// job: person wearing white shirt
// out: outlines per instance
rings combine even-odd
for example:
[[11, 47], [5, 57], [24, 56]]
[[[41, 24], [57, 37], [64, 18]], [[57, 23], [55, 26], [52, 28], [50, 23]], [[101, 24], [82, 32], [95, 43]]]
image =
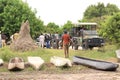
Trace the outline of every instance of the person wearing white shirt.
[[43, 48], [44, 48], [44, 45], [45, 37], [41, 32], [41, 35], [39, 37], [39, 46]]

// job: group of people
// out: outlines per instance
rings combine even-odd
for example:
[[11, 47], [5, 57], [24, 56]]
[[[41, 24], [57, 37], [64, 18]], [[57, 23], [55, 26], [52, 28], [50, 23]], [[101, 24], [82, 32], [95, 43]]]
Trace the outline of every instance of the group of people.
[[48, 48], [52, 48], [50, 47], [58, 49], [59, 47], [59, 38], [60, 40], [59, 35], [57, 31], [54, 35], [46, 33], [42, 34], [44, 33], [41, 33], [38, 39], [39, 43], [38, 43], [40, 47], [44, 48], [44, 47]]
[[43, 48], [44, 48], [45, 45], [46, 47], [47, 48], [51, 48], [51, 47], [55, 49], [59, 49], [59, 47], [63, 48], [64, 50], [65, 58], [68, 58], [69, 56], [69, 49], [70, 43], [71, 41], [69, 33], [68, 35], [66, 30], [65, 32], [64, 30], [64, 33], [61, 37], [60, 39], [59, 35], [57, 31], [54, 35], [44, 34], [41, 33], [41, 34], [38, 39], [39, 41], [39, 46]]
[[[69, 33], [68, 35], [66, 30], [65, 32], [64, 30], [64, 34], [60, 37], [57, 31], [54, 35], [46, 34], [47, 33], [43, 34], [41, 32], [41, 34], [38, 39], [39, 41], [39, 46], [43, 48], [46, 46], [46, 48], [52, 48], [50, 47], [57, 49], [61, 48], [60, 47], [64, 49], [65, 58], [68, 58], [69, 56], [69, 46], [71, 41]], [[2, 47], [6, 46], [6, 36], [2, 34], [2, 36], [0, 33], [0, 40], [1, 44], [0, 42], [0, 47]], [[14, 41], [18, 38], [19, 34], [17, 31], [15, 34], [14, 34], [10, 37], [13, 43], [13, 41]]]
[[[1, 33], [1, 30], [0, 32], [0, 47], [2, 47], [6, 46], [7, 42], [8, 36], [5, 35], [7, 34]], [[10, 43], [14, 41], [18, 38], [19, 34], [17, 31], [15, 34], [14, 32], [14, 34], [10, 36], [11, 42]]]

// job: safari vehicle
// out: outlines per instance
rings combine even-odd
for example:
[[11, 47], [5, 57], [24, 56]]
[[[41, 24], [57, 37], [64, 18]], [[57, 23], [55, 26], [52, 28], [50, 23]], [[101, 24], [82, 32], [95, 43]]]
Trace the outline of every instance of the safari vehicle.
[[93, 49], [95, 47], [100, 47], [104, 46], [104, 39], [103, 38], [98, 36], [97, 29], [98, 25], [97, 27], [97, 23], [87, 23], [86, 22], [82, 23], [74, 24], [74, 25], [71, 30], [70, 33], [72, 37], [73, 43], [74, 45], [72, 46], [76, 48], [74, 49], [78, 49], [78, 46], [80, 46], [84, 49]]

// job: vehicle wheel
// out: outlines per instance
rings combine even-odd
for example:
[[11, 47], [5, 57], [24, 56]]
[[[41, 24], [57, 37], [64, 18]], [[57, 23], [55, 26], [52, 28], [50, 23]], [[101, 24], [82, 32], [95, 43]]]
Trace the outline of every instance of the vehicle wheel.
[[73, 49], [78, 50], [78, 45], [75, 45], [75, 48]]
[[89, 45], [89, 49], [92, 50], [94, 48], [90, 46]]
[[83, 49], [87, 50], [88, 49], [88, 45], [84, 44], [82, 46]]

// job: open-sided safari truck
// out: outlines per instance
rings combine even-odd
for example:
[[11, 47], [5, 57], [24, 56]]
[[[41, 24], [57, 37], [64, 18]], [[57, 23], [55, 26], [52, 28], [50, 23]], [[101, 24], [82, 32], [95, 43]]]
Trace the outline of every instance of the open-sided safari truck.
[[86, 22], [82, 23], [74, 24], [74, 25], [71, 30], [70, 33], [72, 37], [74, 50], [75, 49], [78, 49], [78, 46], [80, 46], [84, 49], [93, 49], [95, 47], [100, 47], [104, 46], [104, 39], [102, 37], [98, 36], [97, 29], [98, 25], [97, 27], [97, 23], [84, 23]]

